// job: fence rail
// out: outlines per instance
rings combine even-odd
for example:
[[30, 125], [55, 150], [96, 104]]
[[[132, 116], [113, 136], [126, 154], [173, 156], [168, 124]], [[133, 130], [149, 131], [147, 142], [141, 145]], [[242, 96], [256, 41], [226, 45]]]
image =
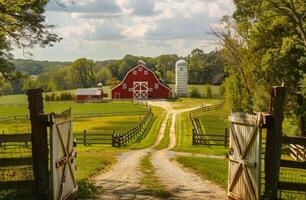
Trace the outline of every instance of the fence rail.
[[75, 139], [77, 144], [82, 144], [86, 146], [86, 145], [97, 144], [107, 144], [111, 145], [112, 143], [112, 135], [114, 135], [109, 133], [107, 134], [91, 134], [93, 133], [88, 134], [86, 130], [84, 130], [83, 134], [74, 134]]
[[[1, 173], [0, 180], [0, 191], [15, 188], [32, 188], [34, 185], [33, 168], [32, 166], [31, 145], [27, 144], [31, 142], [31, 133], [21, 133], [19, 134], [0, 134], [0, 175]], [[26, 145], [22, 144], [25, 143]]]
[[149, 106], [148, 111], [141, 121], [134, 127], [126, 132], [122, 134], [113, 134], [112, 139], [112, 146], [116, 147], [120, 147], [124, 145], [127, 145], [134, 142], [138, 140], [138, 141], [142, 139], [143, 135], [144, 134], [148, 131], [154, 119], [154, 116], [150, 107]]
[[229, 143], [229, 137], [227, 133], [227, 129], [225, 129], [224, 135], [213, 134], [204, 134], [200, 121], [197, 117], [202, 113], [209, 111], [216, 110], [220, 109], [223, 105], [224, 104], [223, 102], [212, 106], [203, 106], [194, 110], [190, 111], [189, 116], [190, 119], [193, 127], [192, 134], [192, 144], [195, 145], [206, 145], [223, 146], [227, 147]]
[[[280, 167], [302, 170], [306, 170], [305, 152], [306, 142], [306, 138], [304, 137], [293, 137], [283, 136], [282, 140], [282, 144], [286, 144], [291, 146], [289, 147], [294, 147], [293, 153], [294, 152], [293, 158], [297, 160], [294, 161], [281, 159], [280, 162]], [[297, 183], [289, 181], [278, 181], [278, 188], [279, 190], [290, 191], [297, 191], [306, 192], [306, 182], [301, 183], [301, 182]], [[298, 147], [298, 149], [295, 148]]]

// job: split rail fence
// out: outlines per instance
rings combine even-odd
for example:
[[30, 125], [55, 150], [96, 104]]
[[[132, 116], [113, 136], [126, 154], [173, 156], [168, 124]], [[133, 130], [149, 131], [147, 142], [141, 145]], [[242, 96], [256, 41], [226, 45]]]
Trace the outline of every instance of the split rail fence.
[[204, 133], [203, 130], [202, 126], [198, 117], [202, 114], [209, 111], [221, 109], [223, 107], [223, 103], [220, 103], [212, 106], [203, 106], [199, 108], [193, 110], [189, 112], [189, 117], [192, 123], [193, 128], [192, 133], [192, 144], [195, 145], [204, 145], [221, 146], [228, 147], [229, 141], [228, 131], [225, 127], [224, 134], [224, 135], [213, 133]]
[[134, 127], [126, 132], [122, 134], [113, 134], [112, 137], [112, 146], [117, 147], [125, 146], [132, 143], [141, 141], [145, 136], [151, 127], [152, 124], [155, 119], [155, 118], [150, 107], [148, 107], [148, 111], [141, 121]]
[[[82, 134], [74, 134], [77, 144], [90, 145], [97, 145], [102, 144], [107, 145], [111, 145], [115, 147], [121, 147], [121, 146], [130, 144], [134, 142], [139, 141], [143, 138], [151, 126], [153, 122], [154, 118], [154, 116], [150, 107], [147, 107], [147, 111], [143, 118], [134, 127], [127, 131], [123, 133], [116, 133], [115, 130], [111, 133], [88, 133], [85, 129]], [[143, 114], [143, 111], [142, 113], [139, 114]]]

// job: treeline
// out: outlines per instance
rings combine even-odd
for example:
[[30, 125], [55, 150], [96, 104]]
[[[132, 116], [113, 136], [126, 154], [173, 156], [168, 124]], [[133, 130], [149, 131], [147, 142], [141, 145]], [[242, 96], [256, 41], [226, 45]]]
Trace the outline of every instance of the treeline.
[[166, 83], [175, 83], [175, 62], [182, 58], [188, 61], [189, 79], [189, 84], [209, 84], [218, 85], [222, 83], [225, 77], [222, 60], [220, 52], [214, 51], [206, 54], [200, 49], [195, 49], [186, 57], [180, 57], [176, 54], [170, 55], [163, 55], [156, 57], [147, 57], [127, 55], [122, 59], [118, 60], [96, 61], [90, 60], [85, 58], [81, 58], [71, 63], [67, 62], [66, 63], [28, 60], [16, 60], [15, 63], [18, 69], [23, 72], [23, 77], [16, 80], [4, 82], [0, 88], [0, 95], [8, 94], [21, 93], [28, 89], [33, 88], [40, 87], [44, 89], [44, 91], [56, 91], [73, 89], [78, 88], [82, 88], [95, 87], [100, 82], [111, 87], [118, 84], [123, 79], [125, 75], [131, 68], [135, 67], [140, 59], [145, 61], [147, 67], [156, 73], [158, 77]]
[[260, 1], [250, 1], [243, 0], [239, 1], [235, 1], [235, 11], [232, 17], [225, 16], [222, 21], [220, 28], [213, 31], [222, 49], [222, 53], [225, 64], [225, 69], [228, 75], [225, 81], [225, 98], [228, 111], [239, 111], [252, 113], [260, 111], [266, 111], [269, 106], [271, 96], [270, 94], [272, 86], [284, 84], [287, 88], [285, 110], [285, 117], [283, 129], [284, 133], [290, 135], [299, 135], [306, 136], [306, 47], [306, 25], [305, 14], [306, 12], [305, 1], [300, 0], [294, 1], [270, 1], [266, 0]]

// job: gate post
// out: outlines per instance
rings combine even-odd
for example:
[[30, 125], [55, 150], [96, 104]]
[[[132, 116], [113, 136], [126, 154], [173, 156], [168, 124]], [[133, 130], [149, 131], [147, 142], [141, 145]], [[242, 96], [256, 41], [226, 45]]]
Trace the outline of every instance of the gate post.
[[31, 89], [27, 91], [29, 107], [31, 125], [31, 129], [32, 149], [33, 167], [35, 182], [36, 189], [37, 191], [38, 199], [43, 200], [49, 200], [50, 198], [49, 182], [48, 159], [48, 138], [47, 133], [48, 119], [48, 115], [44, 114], [44, 109], [42, 93], [42, 89]]
[[269, 108], [269, 112], [272, 116], [270, 118], [266, 118], [268, 123], [267, 132], [266, 144], [265, 159], [265, 196], [269, 199], [277, 199], [277, 195], [279, 175], [281, 154], [282, 142], [281, 143], [282, 137], [282, 133], [283, 111], [284, 103], [285, 99], [286, 87], [277, 87], [272, 87], [270, 107]]

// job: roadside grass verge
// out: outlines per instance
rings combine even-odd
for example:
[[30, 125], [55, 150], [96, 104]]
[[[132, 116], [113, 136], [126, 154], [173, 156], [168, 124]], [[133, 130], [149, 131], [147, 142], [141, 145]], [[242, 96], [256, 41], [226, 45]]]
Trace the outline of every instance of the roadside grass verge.
[[140, 163], [140, 171], [141, 171], [143, 175], [141, 179], [140, 180], [141, 185], [143, 185], [149, 193], [154, 195], [155, 196], [163, 198], [166, 198], [171, 196], [171, 193], [166, 190], [164, 184], [163, 186], [159, 179], [155, 172], [155, 171], [150, 159], [151, 155], [151, 153], [150, 153], [143, 158], [142, 159]]
[[142, 139], [139, 143], [135, 143], [125, 148], [132, 149], [141, 149], [149, 147], [153, 145], [154, 145], [155, 142], [157, 137], [163, 120], [165, 116], [165, 110], [159, 107], [152, 106], [152, 111], [155, 117], [156, 117], [154, 122], [151, 127], [144, 139]]
[[213, 158], [193, 157], [188, 157], [182, 156], [184, 157], [177, 157], [176, 159], [179, 163], [188, 168], [193, 170], [200, 175], [205, 178], [221, 186], [223, 189], [227, 189], [228, 169], [228, 162], [222, 159]]
[[209, 155], [225, 155], [228, 151], [229, 150], [221, 146], [208, 146], [192, 145], [192, 124], [189, 118], [189, 112], [185, 112], [177, 115], [176, 124], [176, 133], [177, 145], [171, 150], [177, 151], [195, 153], [199, 153]]
[[166, 124], [164, 135], [160, 142], [155, 148], [157, 150], [159, 150], [167, 148], [169, 144], [170, 138], [170, 128], [171, 124], [172, 116], [169, 116], [169, 117]]
[[114, 153], [109, 152], [95, 151], [80, 151], [76, 160], [77, 171], [76, 172], [76, 179], [79, 186], [79, 197], [82, 198], [97, 198], [101, 191], [96, 187], [94, 181], [90, 178], [102, 172], [108, 168], [116, 162], [115, 158]]

